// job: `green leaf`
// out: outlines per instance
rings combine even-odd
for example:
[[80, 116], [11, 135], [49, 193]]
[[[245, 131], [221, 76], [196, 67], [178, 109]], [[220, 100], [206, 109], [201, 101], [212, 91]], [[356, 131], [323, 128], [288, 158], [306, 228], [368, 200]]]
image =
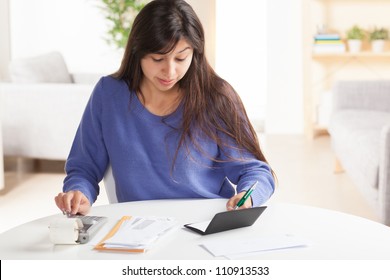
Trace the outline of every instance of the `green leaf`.
[[105, 18], [108, 24], [107, 38], [104, 39], [109, 45], [113, 45], [119, 49], [125, 48], [132, 25], [135, 17], [129, 18], [128, 15], [134, 14], [134, 17], [145, 6], [148, 1], [134, 0], [101, 0], [102, 5], [100, 8], [105, 14]]

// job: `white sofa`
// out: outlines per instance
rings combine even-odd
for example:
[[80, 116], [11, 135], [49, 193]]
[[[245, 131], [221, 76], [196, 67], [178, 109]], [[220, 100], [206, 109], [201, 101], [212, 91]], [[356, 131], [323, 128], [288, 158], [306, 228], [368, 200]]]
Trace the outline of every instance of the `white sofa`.
[[374, 207], [377, 211], [382, 222], [390, 227], [390, 80], [378, 80], [376, 81], [338, 81], [334, 87], [333, 110], [329, 126], [329, 132], [331, 136], [332, 146], [335, 153], [342, 167], [355, 183], [364, 195], [364, 196]]
[[0, 192], [3, 188], [4, 189], [5, 182], [4, 181], [4, 169], [3, 152], [2, 138], [1, 123], [1, 118], [0, 121]]
[[68, 72], [65, 62], [61, 55], [55, 52], [36, 57], [10, 62], [10, 82], [0, 82], [0, 115], [2, 126], [3, 148], [4, 156], [12, 156], [54, 160], [66, 160], [83, 112], [90, 95], [100, 75], [91, 74], [73, 75]]

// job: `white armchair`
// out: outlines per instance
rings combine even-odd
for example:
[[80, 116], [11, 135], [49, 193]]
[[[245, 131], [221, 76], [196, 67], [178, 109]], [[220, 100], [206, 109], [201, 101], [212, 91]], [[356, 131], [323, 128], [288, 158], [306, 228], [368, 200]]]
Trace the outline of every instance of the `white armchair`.
[[64, 60], [60, 53], [50, 53], [38, 57], [15, 61], [10, 64], [10, 74], [11, 82], [0, 82], [0, 118], [2, 122], [3, 150], [5, 156], [14, 156], [43, 159], [58, 160], [66, 160], [83, 112], [92, 90], [100, 75], [72, 75], [68, 71]]
[[1, 118], [0, 121], [0, 192], [4, 187], [4, 183], [5, 185], [4, 178], [4, 171], [3, 156], [3, 152], [2, 139]]

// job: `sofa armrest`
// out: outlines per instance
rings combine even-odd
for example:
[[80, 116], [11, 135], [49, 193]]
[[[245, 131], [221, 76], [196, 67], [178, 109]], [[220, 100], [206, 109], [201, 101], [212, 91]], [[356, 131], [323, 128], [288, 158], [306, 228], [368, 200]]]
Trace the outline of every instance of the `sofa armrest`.
[[89, 98], [93, 90], [94, 85], [60, 84], [24, 84], [0, 83], [0, 117], [2, 121], [4, 154], [10, 156], [20, 156], [46, 159], [65, 160], [67, 157], [82, 115], [84, 111]]
[[71, 73], [71, 75], [73, 83], [78, 84], [96, 84], [103, 75], [99, 73]]
[[39, 92], [43, 91], [52, 92], [53, 89], [57, 89], [68, 92], [69, 90], [76, 91], [88, 89], [92, 89], [96, 85], [92, 83], [85, 84], [63, 83], [16, 83], [0, 81], [0, 93], [9, 92], [18, 92], [22, 91], [27, 92], [35, 92], [39, 91]]
[[1, 107], [6, 107], [7, 104], [11, 105], [20, 103], [24, 104], [23, 100], [35, 100], [34, 104], [53, 102], [58, 103], [59, 107], [70, 106], [75, 102], [78, 103], [82, 102], [85, 105], [94, 88], [95, 84], [79, 84], [65, 83], [61, 84], [57, 83], [24, 84], [11, 83], [0, 83], [0, 91]]
[[390, 225], [390, 123], [383, 127], [381, 131], [380, 146], [379, 171], [379, 196], [378, 196], [380, 211], [381, 219], [386, 225]]
[[333, 89], [333, 104], [332, 109], [335, 111], [345, 109], [355, 109], [370, 110], [390, 112], [390, 80], [374, 80], [370, 81], [337, 81]]
[[4, 175], [4, 169], [3, 152], [2, 130], [1, 117], [0, 119], [0, 191], [5, 188]]

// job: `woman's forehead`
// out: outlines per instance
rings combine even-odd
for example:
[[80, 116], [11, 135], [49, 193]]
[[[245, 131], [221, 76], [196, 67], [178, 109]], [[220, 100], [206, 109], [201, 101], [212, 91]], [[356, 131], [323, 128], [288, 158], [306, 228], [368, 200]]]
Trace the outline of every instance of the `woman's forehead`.
[[178, 41], [168, 45], [163, 49], [159, 51], [155, 52], [158, 54], [176, 54], [184, 52], [189, 49], [192, 49], [192, 47], [190, 43], [184, 38], [182, 38], [178, 40]]

